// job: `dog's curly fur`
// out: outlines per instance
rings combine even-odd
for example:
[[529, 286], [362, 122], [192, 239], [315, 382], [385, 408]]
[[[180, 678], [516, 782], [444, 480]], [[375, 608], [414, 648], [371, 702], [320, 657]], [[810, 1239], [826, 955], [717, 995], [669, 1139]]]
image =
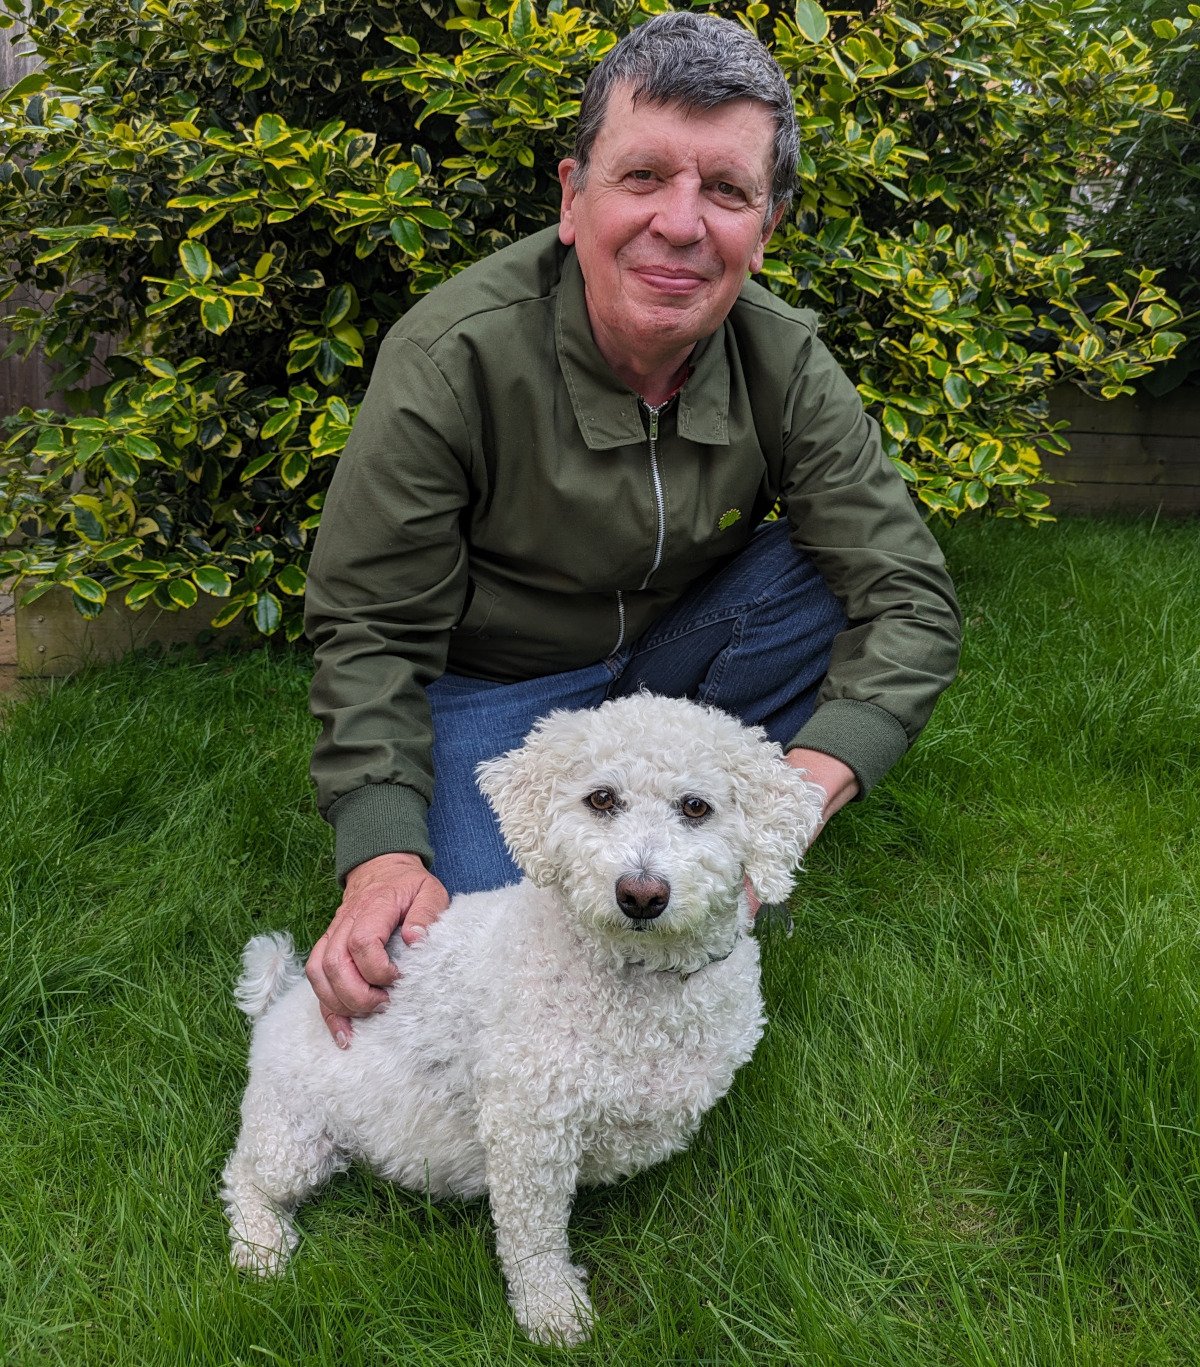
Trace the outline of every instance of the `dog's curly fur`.
[[[335, 1171], [360, 1158], [385, 1178], [435, 1196], [489, 1196], [511, 1305], [534, 1340], [567, 1344], [586, 1338], [591, 1318], [585, 1272], [570, 1261], [566, 1226], [577, 1185], [612, 1182], [681, 1150], [753, 1050], [763, 1027], [757, 945], [750, 937], [744, 875], [764, 901], [782, 900], [820, 815], [821, 791], [782, 761], [779, 747], [714, 708], [641, 694], [580, 713], [555, 712], [538, 725], [521, 748], [481, 766], [479, 780], [526, 880], [513, 887], [457, 897], [421, 943], [406, 949], [398, 934], [388, 946], [402, 974], [386, 1012], [358, 1023], [348, 1053], [333, 1046], [287, 936], [261, 936], [247, 944], [237, 1001], [255, 1022], [240, 1136], [225, 1170], [223, 1191], [236, 1265], [267, 1275], [280, 1271], [297, 1241], [290, 1213]], [[667, 908], [651, 919], [634, 919], [617, 904], [617, 881], [629, 878], [669, 883]]]

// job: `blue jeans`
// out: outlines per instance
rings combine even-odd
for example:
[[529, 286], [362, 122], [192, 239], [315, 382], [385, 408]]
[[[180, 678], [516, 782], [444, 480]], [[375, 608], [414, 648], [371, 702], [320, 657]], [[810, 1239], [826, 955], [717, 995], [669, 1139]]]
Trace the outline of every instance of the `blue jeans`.
[[847, 623], [843, 610], [810, 560], [792, 546], [784, 522], [769, 522], [757, 528], [748, 546], [731, 562], [700, 581], [643, 636], [611, 658], [579, 670], [505, 684], [447, 674], [426, 689], [433, 716], [435, 793], [428, 820], [435, 857], [433, 872], [453, 895], [517, 882], [521, 876], [504, 846], [492, 811], [474, 784], [475, 765], [518, 746], [538, 719], [555, 708], [578, 710], [645, 688], [656, 694], [698, 699], [765, 728], [771, 738], [785, 745], [810, 715], [827, 669], [833, 639]]

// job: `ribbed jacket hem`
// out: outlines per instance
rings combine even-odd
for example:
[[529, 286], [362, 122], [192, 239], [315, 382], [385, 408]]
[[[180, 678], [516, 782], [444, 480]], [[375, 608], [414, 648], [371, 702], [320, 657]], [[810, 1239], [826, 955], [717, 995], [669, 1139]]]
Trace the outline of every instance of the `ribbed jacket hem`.
[[426, 828], [427, 803], [412, 788], [398, 784], [376, 783], [355, 789], [339, 798], [328, 809], [327, 818], [335, 833], [335, 858], [338, 881], [343, 884], [350, 870], [369, 859], [388, 853], [411, 853], [421, 857], [427, 868], [432, 866], [433, 856]]
[[862, 799], [906, 752], [910, 744], [903, 726], [891, 713], [871, 703], [847, 699], [832, 699], [819, 707], [785, 749], [806, 748], [830, 755], [840, 760], [853, 770], [859, 785], [858, 799]]

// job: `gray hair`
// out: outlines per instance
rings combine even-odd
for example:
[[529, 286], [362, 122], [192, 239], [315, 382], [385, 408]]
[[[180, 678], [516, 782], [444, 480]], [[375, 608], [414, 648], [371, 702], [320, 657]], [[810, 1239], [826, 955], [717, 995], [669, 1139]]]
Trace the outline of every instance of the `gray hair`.
[[635, 103], [640, 97], [658, 105], [677, 105], [686, 109], [710, 109], [733, 100], [749, 98], [764, 104], [771, 112], [775, 126], [770, 190], [766, 218], [792, 199], [799, 147], [792, 91], [779, 65], [756, 37], [734, 21], [683, 11], [664, 12], [627, 33], [590, 73], [583, 92], [572, 154], [577, 163], [571, 181], [581, 189], [586, 178], [592, 147], [602, 125], [613, 88], [627, 86]]

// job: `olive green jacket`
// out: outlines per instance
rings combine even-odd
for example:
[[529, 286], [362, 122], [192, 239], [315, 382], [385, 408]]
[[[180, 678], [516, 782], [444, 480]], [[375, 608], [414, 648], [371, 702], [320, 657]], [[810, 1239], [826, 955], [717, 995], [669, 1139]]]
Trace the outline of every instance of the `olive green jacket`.
[[960, 621], [942, 558], [848, 379], [816, 336], [816, 320], [748, 280], [722, 327], [695, 348], [692, 373], [651, 436], [647, 411], [605, 364], [590, 333], [578, 260], [550, 228], [463, 271], [423, 299], [392, 329], [383, 343], [361, 411], [328, 493], [307, 583], [307, 630], [317, 649], [311, 707], [323, 726], [311, 765], [320, 807], [336, 829], [338, 873], [382, 852], [407, 851], [432, 859], [424, 820], [432, 792], [431, 723], [423, 688], [446, 671], [506, 682], [594, 665], [640, 635], [702, 574], [740, 552], [765, 514], [781, 500], [795, 544], [811, 555], [848, 614], [814, 713], [792, 743], [838, 756], [854, 770], [864, 794], [909, 747], [956, 669]]

